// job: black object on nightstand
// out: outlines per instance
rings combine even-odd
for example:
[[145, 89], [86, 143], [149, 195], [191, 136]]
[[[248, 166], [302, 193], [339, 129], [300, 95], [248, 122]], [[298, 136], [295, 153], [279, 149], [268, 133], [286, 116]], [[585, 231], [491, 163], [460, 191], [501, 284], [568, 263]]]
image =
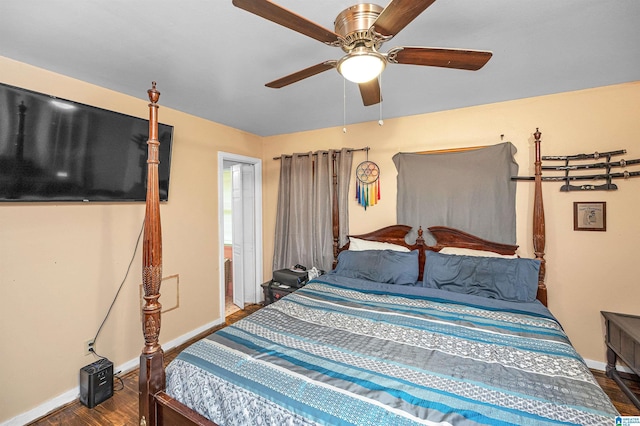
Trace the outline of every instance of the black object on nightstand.
[[640, 400], [627, 386], [622, 380], [616, 368], [616, 361], [619, 357], [636, 375], [640, 376], [640, 316], [635, 316], [601, 311], [601, 313], [605, 319], [606, 338], [607, 350], [607, 362], [606, 373], [608, 377], [614, 380], [625, 394], [626, 394], [636, 407], [640, 408]]
[[284, 285], [274, 280], [270, 280], [262, 284], [261, 285], [263, 289], [264, 297], [264, 304], [265, 306], [272, 303], [289, 294], [297, 290], [298, 288], [290, 286]]

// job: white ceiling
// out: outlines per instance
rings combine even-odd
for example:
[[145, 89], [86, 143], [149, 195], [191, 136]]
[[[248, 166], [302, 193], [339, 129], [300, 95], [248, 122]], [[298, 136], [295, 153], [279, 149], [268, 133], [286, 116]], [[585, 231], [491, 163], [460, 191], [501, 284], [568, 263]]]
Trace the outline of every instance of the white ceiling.
[[[161, 92], [160, 104], [261, 136], [266, 136], [378, 120], [381, 106], [363, 107], [357, 85], [344, 82], [334, 69], [278, 90], [264, 87], [265, 83], [328, 59], [340, 59], [343, 50], [329, 46], [234, 7], [228, 0], [0, 0], [0, 55], [144, 99], [153, 79]], [[396, 46], [420, 46], [492, 50], [493, 58], [479, 72], [393, 64], [388, 65], [382, 76], [382, 118], [391, 118], [640, 80], [640, 0], [438, 0], [382, 48], [383, 53]], [[358, 0], [276, 0], [278, 4], [333, 31], [335, 15]]]

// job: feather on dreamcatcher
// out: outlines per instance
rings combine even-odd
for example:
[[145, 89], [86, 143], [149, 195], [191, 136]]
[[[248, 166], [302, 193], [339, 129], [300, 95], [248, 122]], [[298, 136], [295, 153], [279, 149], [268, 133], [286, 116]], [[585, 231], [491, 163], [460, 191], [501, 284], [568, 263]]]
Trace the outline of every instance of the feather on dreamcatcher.
[[356, 169], [356, 198], [359, 204], [366, 208], [375, 205], [380, 199], [380, 170], [377, 164], [368, 160], [368, 151], [367, 154], [367, 160], [360, 163]]

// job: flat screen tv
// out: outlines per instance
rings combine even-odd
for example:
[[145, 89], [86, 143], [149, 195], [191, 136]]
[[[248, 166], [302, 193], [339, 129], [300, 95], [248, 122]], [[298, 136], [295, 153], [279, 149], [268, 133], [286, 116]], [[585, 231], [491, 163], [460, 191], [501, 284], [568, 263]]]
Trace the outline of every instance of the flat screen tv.
[[[0, 202], [86, 201], [107, 202], [118, 201], [123, 202], [144, 201], [146, 197], [147, 145], [149, 134], [149, 121], [143, 119], [23, 89], [0, 83]], [[173, 126], [159, 124], [158, 137], [160, 142], [159, 193], [161, 201], [168, 201], [169, 179]]]

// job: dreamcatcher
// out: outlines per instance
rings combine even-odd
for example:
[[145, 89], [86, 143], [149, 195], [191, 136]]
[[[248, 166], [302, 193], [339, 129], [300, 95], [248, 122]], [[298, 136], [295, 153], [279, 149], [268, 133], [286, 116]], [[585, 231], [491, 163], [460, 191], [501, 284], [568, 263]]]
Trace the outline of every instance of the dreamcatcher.
[[356, 198], [359, 204], [366, 208], [375, 205], [380, 199], [380, 171], [377, 164], [368, 160], [368, 151], [367, 154], [367, 160], [359, 164], [356, 169]]

